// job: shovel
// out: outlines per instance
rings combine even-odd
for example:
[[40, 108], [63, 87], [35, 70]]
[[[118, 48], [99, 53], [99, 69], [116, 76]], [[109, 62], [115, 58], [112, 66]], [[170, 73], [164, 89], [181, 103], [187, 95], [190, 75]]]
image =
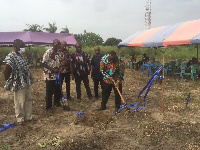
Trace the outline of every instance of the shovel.
[[[114, 87], [117, 89], [119, 95], [120, 95], [122, 103], [123, 103], [122, 107], [114, 114], [120, 113], [119, 112], [126, 107], [128, 110], [127, 104], [124, 99], [118, 87]], [[114, 79], [111, 79], [112, 82], [115, 83]]]

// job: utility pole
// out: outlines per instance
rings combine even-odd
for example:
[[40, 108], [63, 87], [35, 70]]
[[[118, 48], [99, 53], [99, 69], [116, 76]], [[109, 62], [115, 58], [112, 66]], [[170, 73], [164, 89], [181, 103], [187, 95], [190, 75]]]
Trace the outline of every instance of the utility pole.
[[145, 16], [145, 29], [150, 29], [151, 27], [151, 0], [147, 0], [145, 8], [146, 9]]

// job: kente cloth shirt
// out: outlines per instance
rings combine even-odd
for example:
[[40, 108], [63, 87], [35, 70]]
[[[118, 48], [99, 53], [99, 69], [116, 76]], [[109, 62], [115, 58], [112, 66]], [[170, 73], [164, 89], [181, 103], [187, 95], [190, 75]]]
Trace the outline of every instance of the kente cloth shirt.
[[[49, 49], [44, 53], [42, 63], [43, 63], [52, 68], [57, 68], [58, 70], [59, 66], [59, 57], [58, 53], [54, 52], [53, 49], [54, 48], [50, 49]], [[43, 71], [44, 79], [45, 80], [56, 80], [57, 73], [52, 73], [51, 70], [44, 67]]]
[[124, 79], [125, 66], [125, 62], [121, 59], [122, 58], [118, 56], [116, 61], [114, 63], [110, 63], [108, 59], [109, 55], [108, 53], [107, 55], [103, 56], [100, 63], [100, 71], [102, 72], [103, 76], [104, 83], [105, 82], [109, 84], [114, 84], [113, 81], [110, 80], [109, 77], [113, 77], [115, 81], [115, 82], [119, 82], [121, 84]]
[[100, 56], [96, 55], [95, 55], [92, 57], [91, 64], [94, 68], [93, 71], [93, 76], [92, 74], [93, 79], [102, 79], [103, 77], [102, 73], [100, 71], [100, 62], [103, 56], [103, 54], [98, 55]]
[[75, 77], [76, 75], [81, 76], [88, 75], [90, 71], [89, 69], [89, 65], [90, 57], [86, 52], [82, 51], [81, 50], [80, 54], [75, 51], [76, 52], [72, 52], [71, 55], [71, 61], [73, 66], [73, 70]]
[[18, 55], [14, 52], [10, 52], [6, 57], [4, 62], [10, 66], [11, 66], [12, 70], [10, 74], [10, 76], [8, 80], [7, 80], [5, 85], [4, 88], [11, 91], [17, 91], [21, 89], [31, 85], [33, 82], [32, 76], [30, 72], [28, 63], [27, 62], [22, 55], [20, 56]]
[[70, 67], [71, 57], [69, 51], [70, 50], [59, 50], [58, 52], [59, 56], [59, 60], [60, 64], [59, 65], [59, 69], [60, 73], [70, 73]]

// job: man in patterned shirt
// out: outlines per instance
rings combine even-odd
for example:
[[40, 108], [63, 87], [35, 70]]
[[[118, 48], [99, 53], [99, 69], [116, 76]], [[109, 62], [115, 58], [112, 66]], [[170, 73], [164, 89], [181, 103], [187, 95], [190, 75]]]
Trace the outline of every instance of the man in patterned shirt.
[[5, 87], [6, 89], [14, 92], [14, 93], [15, 114], [17, 119], [17, 123], [21, 125], [24, 125], [24, 121], [30, 121], [32, 118], [32, 102], [30, 88], [31, 83], [32, 85], [33, 80], [30, 72], [28, 63], [27, 62], [24, 58], [22, 54], [25, 50], [25, 45], [22, 40], [18, 39], [16, 39], [13, 44], [14, 48], [14, 51], [9, 53], [6, 57], [5, 60], [5, 64], [3, 72], [6, 83]]
[[72, 79], [73, 81], [75, 77], [76, 88], [77, 96], [77, 101], [80, 102], [81, 102], [81, 89], [80, 87], [82, 79], [84, 84], [84, 85], [86, 89], [87, 93], [88, 96], [91, 101], [94, 101], [93, 96], [92, 98], [91, 91], [89, 85], [89, 81], [88, 76], [90, 73], [91, 68], [90, 63], [90, 57], [86, 52], [82, 51], [82, 47], [80, 43], [76, 43], [75, 47], [76, 49], [76, 51], [71, 53], [71, 69]]
[[69, 50], [66, 49], [67, 44], [66, 41], [61, 41], [61, 46], [60, 50], [58, 50], [59, 57], [60, 61], [59, 59], [60, 62], [59, 69], [61, 81], [61, 90], [62, 92], [62, 87], [63, 81], [65, 78], [66, 88], [66, 92], [68, 101], [69, 100], [73, 100], [73, 99], [70, 95], [70, 65], [71, 59], [70, 55]]
[[53, 48], [47, 50], [43, 56], [42, 65], [44, 67], [43, 71], [44, 79], [46, 82], [46, 110], [48, 111], [52, 109], [52, 96], [54, 93], [54, 106], [59, 107], [60, 105], [60, 100], [61, 96], [60, 85], [56, 85], [56, 77], [59, 71], [59, 56], [57, 52], [60, 48], [61, 43], [60, 42], [58, 39], [54, 39], [56, 40], [53, 40]]
[[125, 62], [120, 57], [116, 55], [116, 52], [112, 51], [110, 53], [102, 57], [102, 59], [100, 63], [100, 71], [101, 71], [103, 75], [102, 92], [102, 98], [101, 107], [98, 109], [99, 111], [104, 110], [106, 109], [106, 105], [113, 87], [115, 95], [115, 109], [116, 111], [121, 108], [120, 107], [121, 103], [121, 99], [119, 94], [116, 88], [119, 88], [119, 90], [122, 94], [122, 82], [124, 79], [125, 66]]

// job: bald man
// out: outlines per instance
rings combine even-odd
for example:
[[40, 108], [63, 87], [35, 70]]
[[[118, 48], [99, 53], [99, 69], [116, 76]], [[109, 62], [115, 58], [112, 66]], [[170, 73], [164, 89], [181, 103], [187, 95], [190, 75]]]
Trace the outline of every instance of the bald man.
[[42, 65], [44, 67], [43, 71], [44, 79], [46, 82], [46, 110], [47, 112], [51, 112], [52, 108], [52, 96], [54, 93], [54, 106], [57, 107], [62, 106], [60, 105], [60, 101], [61, 95], [60, 86], [55, 84], [56, 77], [59, 72], [59, 56], [57, 52], [60, 48], [61, 44], [59, 40], [58, 39], [54, 39], [56, 40], [53, 40], [53, 46], [52, 48], [47, 50], [43, 56]]
[[95, 51], [95, 54], [97, 54], [93, 56], [91, 62], [91, 78], [93, 79], [94, 83], [95, 101], [96, 100], [98, 100], [99, 96], [98, 92], [99, 82], [101, 86], [103, 81], [103, 76], [101, 72], [100, 71], [100, 62], [103, 56], [104, 55], [100, 53], [100, 48], [101, 47], [97, 46], [94, 51]]
[[[29, 71], [29, 66], [24, 58], [22, 54], [25, 52], [25, 45], [23, 41], [19, 39], [15, 39], [17, 40], [14, 40], [13, 47], [14, 47], [13, 51], [8, 54], [5, 59], [5, 64], [3, 72], [6, 83], [5, 88], [10, 91], [14, 92], [15, 116], [16, 114], [17, 124], [20, 125], [24, 125], [24, 121], [30, 121], [32, 118], [32, 104], [30, 87], [33, 82], [32, 76], [30, 70]], [[3, 108], [3, 103], [2, 106]]]
[[71, 55], [71, 68], [72, 80], [76, 79], [75, 80], [76, 85], [77, 99], [77, 100], [80, 104], [81, 100], [81, 81], [83, 81], [88, 96], [91, 101], [94, 102], [94, 98], [92, 97], [91, 90], [89, 85], [89, 81], [88, 76], [90, 73], [91, 64], [90, 63], [90, 57], [87, 53], [82, 50], [82, 46], [81, 43], [76, 43], [75, 47], [76, 49], [76, 51], [72, 52]]

